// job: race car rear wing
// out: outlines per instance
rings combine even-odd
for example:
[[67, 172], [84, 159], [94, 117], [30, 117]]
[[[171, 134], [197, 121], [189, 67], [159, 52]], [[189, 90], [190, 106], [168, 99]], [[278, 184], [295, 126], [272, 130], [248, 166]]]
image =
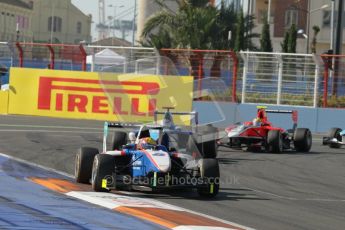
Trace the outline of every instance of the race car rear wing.
[[298, 111], [296, 110], [279, 110], [265, 109], [266, 113], [271, 113], [286, 114], [290, 114], [292, 115], [293, 127], [292, 129], [295, 130], [297, 128], [298, 118]]
[[174, 109], [174, 107], [164, 107], [162, 108], [167, 110], [165, 111], [160, 111], [156, 110], [154, 113], [154, 121], [156, 125], [158, 121], [158, 115], [163, 115], [167, 113], [170, 113], [172, 115], [189, 115], [193, 117], [196, 125], [198, 125], [198, 112], [194, 111], [190, 112], [173, 112], [169, 110]]

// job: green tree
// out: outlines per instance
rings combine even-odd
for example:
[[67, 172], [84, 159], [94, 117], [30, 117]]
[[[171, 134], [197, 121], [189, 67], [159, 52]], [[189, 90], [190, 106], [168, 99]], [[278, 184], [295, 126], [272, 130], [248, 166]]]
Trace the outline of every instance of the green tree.
[[236, 25], [236, 30], [235, 43], [234, 50], [237, 51], [244, 50], [245, 41], [244, 38], [245, 37], [244, 34], [245, 33], [244, 28], [245, 24], [244, 26], [245, 21], [244, 19], [243, 10], [239, 10], [241, 11], [238, 13]]
[[319, 26], [314, 25], [312, 29], [313, 29], [314, 33], [311, 46], [311, 51], [312, 53], [316, 53], [316, 52], [317, 36], [320, 31], [320, 30]]
[[270, 26], [267, 21], [266, 19], [265, 22], [263, 26], [260, 41], [260, 45], [261, 51], [266, 52], [272, 52], [273, 50], [270, 35]]
[[281, 44], [282, 52], [284, 53], [288, 53], [289, 49], [288, 51], [289, 39], [289, 33], [287, 30], [284, 34], [284, 38], [282, 43]]
[[[178, 5], [177, 11], [170, 10], [163, 0], [154, 0], [160, 7], [160, 11], [150, 17], [145, 24], [141, 38], [141, 44], [145, 46], [153, 46], [159, 49], [164, 48], [208, 49], [233, 49], [235, 45], [236, 41], [241, 43], [239, 45], [240, 49], [257, 49], [251, 41], [252, 38], [259, 35], [253, 33], [246, 33], [246, 31], [251, 31], [255, 25], [253, 16], [249, 16], [243, 17], [243, 12], [237, 16], [235, 11], [233, 5], [226, 5], [223, 0], [220, 8], [211, 7], [208, 0], [175, 0]], [[203, 57], [193, 53], [189, 56], [189, 60], [192, 67], [192, 74], [196, 76], [199, 64]], [[219, 75], [221, 63], [224, 57], [220, 58], [214, 57], [214, 61], [211, 70], [211, 75]], [[228, 32], [232, 30], [232, 40], [228, 39]], [[238, 31], [237, 27], [241, 28]]]
[[[167, 48], [196, 48], [200, 49], [205, 48], [209, 48], [211, 43], [210, 38], [211, 30], [215, 24], [217, 11], [214, 7], [209, 6], [207, 0], [175, 0], [178, 5], [178, 10], [175, 12], [168, 7], [163, 0], [154, 0], [160, 6], [160, 10], [149, 18], [144, 27], [141, 38], [141, 43], [144, 45], [149, 45], [152, 37], [158, 40], [162, 34], [162, 40], [166, 40], [165, 34], [170, 36], [170, 47], [164, 47]], [[152, 34], [157, 34], [158, 31], [162, 32], [156, 36], [152, 36]], [[165, 44], [165, 42], [160, 41], [159, 44]]]
[[257, 33], [253, 33], [252, 31], [255, 27], [255, 16], [251, 15], [247, 15], [245, 18], [245, 25], [244, 29], [245, 33], [245, 38], [244, 36], [245, 43], [244, 50], [250, 50], [254, 51], [259, 50], [258, 48], [252, 41], [253, 38], [258, 38], [261, 36]]
[[[222, 1], [219, 10], [216, 21], [216, 27], [214, 27], [214, 29], [212, 33], [212, 48], [217, 50], [229, 49], [233, 49], [234, 45], [234, 39], [236, 35], [235, 33], [236, 27], [237, 13], [235, 12], [234, 5], [232, 4], [228, 5], [223, 2], [225, 1]], [[229, 31], [231, 31], [232, 38], [229, 41]]]
[[294, 24], [292, 24], [289, 30], [288, 48], [288, 53], [296, 53], [297, 36], [297, 32], [296, 25]]

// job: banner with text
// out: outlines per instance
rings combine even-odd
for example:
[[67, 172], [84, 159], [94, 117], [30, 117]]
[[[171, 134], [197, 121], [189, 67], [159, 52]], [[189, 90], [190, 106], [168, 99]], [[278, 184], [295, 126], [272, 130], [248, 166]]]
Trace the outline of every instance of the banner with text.
[[123, 74], [83, 72], [71, 71], [63, 71], [39, 69], [11, 68], [10, 77], [9, 114], [16, 114], [45, 116], [65, 118], [92, 119], [114, 121], [139, 122], [149, 122], [153, 121], [153, 114], [156, 109], [160, 110], [165, 106], [174, 107], [176, 111], [192, 111], [193, 78], [186, 76], [166, 76]]

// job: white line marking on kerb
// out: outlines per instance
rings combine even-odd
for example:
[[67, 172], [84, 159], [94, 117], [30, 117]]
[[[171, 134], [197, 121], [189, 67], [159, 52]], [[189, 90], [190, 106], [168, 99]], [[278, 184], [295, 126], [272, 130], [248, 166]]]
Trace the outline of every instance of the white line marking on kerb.
[[[173, 205], [160, 201], [152, 199], [146, 198], [133, 197], [134, 192], [130, 198], [133, 199], [138, 199], [138, 202], [140, 202], [140, 199], [144, 199], [147, 203], [149, 200], [151, 204], [161, 204], [161, 206], [168, 207], [173, 210], [178, 210], [187, 212], [207, 218], [213, 220], [221, 222], [230, 225], [240, 228], [248, 230], [256, 230], [253, 228], [248, 227], [232, 222], [228, 221], [212, 216], [180, 207]], [[37, 164], [15, 157], [0, 153], [0, 156], [10, 159], [32, 166], [59, 174], [66, 177], [75, 179], [74, 178], [74, 176], [70, 174], [57, 170]], [[91, 196], [86, 196], [80, 192], [72, 191], [73, 192], [65, 193], [65, 195], [67, 195], [72, 196], [77, 198], [76, 196], [81, 197], [79, 198], [83, 197], [82, 201], [83, 200], [93, 203], [89, 201], [90, 197]], [[100, 203], [98, 205], [108, 208], [113, 209], [114, 205], [115, 204], [106, 204], [106, 200], [102, 201], [96, 199], [94, 202], [98, 202]], [[100, 196], [104, 196], [109, 195], [108, 193], [96, 193]], [[131, 195], [130, 191], [125, 194]], [[87, 197], [87, 199], [83, 199], [86, 198]], [[201, 228], [204, 229], [206, 228]], [[210, 228], [213, 229], [215, 228]]]

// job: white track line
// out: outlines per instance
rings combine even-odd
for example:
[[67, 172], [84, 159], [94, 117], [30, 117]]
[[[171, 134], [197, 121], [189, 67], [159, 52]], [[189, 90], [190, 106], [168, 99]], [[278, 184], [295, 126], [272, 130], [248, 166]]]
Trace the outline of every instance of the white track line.
[[345, 202], [345, 199], [338, 199], [320, 198], [299, 198], [284, 196], [273, 193], [260, 190], [247, 187], [241, 187], [245, 189], [246, 189], [259, 193], [264, 194], [275, 197], [281, 199], [295, 201], [311, 201], [328, 202]]
[[69, 178], [73, 178], [74, 180], [74, 176], [70, 174], [48, 167], [44, 166], [25, 160], [15, 157], [1, 153], [0, 152], [0, 156], [13, 160], [14, 160], [21, 163], [25, 164], [42, 169], [44, 170], [53, 172]]

